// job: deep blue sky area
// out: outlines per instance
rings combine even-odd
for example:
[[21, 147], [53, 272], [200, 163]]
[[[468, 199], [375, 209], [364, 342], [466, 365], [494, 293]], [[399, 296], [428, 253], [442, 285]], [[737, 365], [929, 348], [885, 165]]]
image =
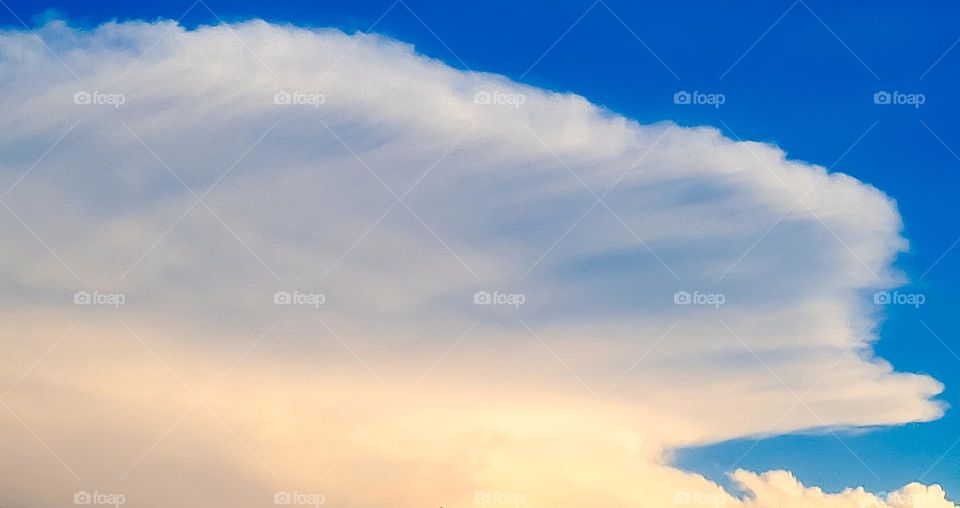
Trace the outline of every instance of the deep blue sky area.
[[[550, 89], [573, 92], [643, 123], [670, 120], [683, 125], [712, 125], [731, 137], [776, 143], [795, 158], [831, 167], [880, 188], [898, 202], [912, 248], [896, 262], [912, 282], [900, 291], [923, 293], [927, 302], [919, 308], [888, 305], [876, 352], [902, 371], [929, 373], [947, 385], [941, 400], [960, 407], [960, 324], [957, 293], [960, 270], [960, 210], [957, 193], [960, 182], [960, 43], [960, 3], [871, 1], [839, 2], [823, 0], [681, 2], [577, 1], [435, 1], [302, 1], [150, 0], [144, 1], [2, 0], [10, 9], [0, 8], [0, 25], [22, 28], [21, 21], [32, 26], [51, 16], [66, 19], [76, 26], [92, 26], [108, 20], [179, 18], [185, 26], [258, 18], [309, 26], [336, 26], [349, 32], [372, 30], [414, 44], [419, 52], [460, 68], [491, 72]], [[960, 497], [960, 417], [954, 408], [940, 421], [854, 434], [790, 436], [735, 442], [677, 452], [678, 465], [721, 481], [732, 468], [793, 470], [803, 482], [833, 489], [859, 484], [875, 491], [891, 491], [911, 481], [943, 484], [952, 500]], [[673, 104], [677, 91], [724, 94], [722, 107]], [[924, 94], [923, 105], [874, 104], [874, 93]]]

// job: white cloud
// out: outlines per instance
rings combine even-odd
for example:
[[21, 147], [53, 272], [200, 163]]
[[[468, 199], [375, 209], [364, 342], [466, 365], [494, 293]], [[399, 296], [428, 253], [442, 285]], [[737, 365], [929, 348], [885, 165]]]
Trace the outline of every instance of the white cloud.
[[[14, 189], [2, 198], [25, 224], [3, 209], [0, 281], [14, 340], [1, 347], [0, 379], [12, 384], [71, 320], [84, 323], [9, 392], [9, 407], [82, 474], [50, 479], [49, 469], [61, 470], [36, 443], [0, 440], [0, 451], [26, 465], [0, 475], [17, 502], [54, 506], [79, 486], [107, 484], [148, 506], [219, 504], [230, 489], [234, 506], [261, 505], [271, 490], [317, 491], [338, 506], [470, 505], [476, 492], [521, 493], [529, 506], [671, 504], [684, 492], [694, 500], [749, 506], [837, 506], [874, 496], [856, 491], [828, 495], [801, 486], [785, 473], [734, 475], [757, 499], [739, 501], [705, 479], [666, 466], [662, 454], [672, 448], [824, 427], [891, 425], [939, 418], [941, 385], [927, 376], [896, 372], [870, 350], [878, 317], [868, 293], [900, 283], [890, 261], [906, 246], [895, 204], [875, 188], [818, 166], [789, 160], [775, 146], [729, 140], [713, 129], [638, 124], [573, 96], [539, 90], [495, 76], [452, 69], [388, 38], [251, 23], [187, 30], [168, 23], [108, 24], [84, 33], [53, 22], [39, 31], [58, 59], [37, 39], [18, 30], [0, 35], [0, 134], [6, 145], [0, 159], [0, 184]], [[73, 306], [69, 296], [78, 289], [124, 292], [127, 302], [121, 310]], [[324, 293], [323, 308], [273, 305], [275, 291]], [[473, 293], [482, 290], [524, 294], [522, 307], [473, 304]], [[724, 296], [721, 307], [674, 304], [678, 292]], [[177, 379], [199, 393], [214, 385], [197, 417], [177, 419], [194, 397]], [[76, 92], [123, 97], [122, 104], [74, 104]], [[276, 93], [323, 97], [322, 104], [276, 104]], [[936, 487], [907, 486], [910, 491], [950, 507]], [[275, 329], [232, 370], [233, 361], [274, 321]], [[524, 100], [475, 102], [479, 90]], [[158, 360], [118, 322], [120, 318], [160, 354]], [[70, 132], [34, 166], [34, 161], [72, 125]], [[162, 494], [151, 479], [172, 478]], [[411, 388], [399, 405], [390, 394]], [[2, 429], [24, 434], [15, 419]], [[362, 478], [373, 471], [378, 484], [364, 485]]]
[[744, 504], [748, 507], [758, 507], [775, 506], [786, 508], [954, 508], [955, 504], [945, 499], [945, 492], [938, 486], [927, 487], [917, 483], [912, 483], [898, 490], [882, 495], [872, 494], [861, 488], [847, 489], [839, 493], [826, 493], [816, 487], [806, 487], [786, 471], [772, 471], [759, 475], [738, 469], [732, 476], [742, 489], [747, 490], [752, 498]]

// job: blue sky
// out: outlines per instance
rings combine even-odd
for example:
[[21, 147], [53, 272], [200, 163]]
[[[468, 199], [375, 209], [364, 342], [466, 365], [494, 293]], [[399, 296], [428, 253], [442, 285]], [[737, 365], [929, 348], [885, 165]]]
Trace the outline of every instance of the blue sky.
[[[902, 371], [928, 373], [947, 386], [940, 399], [960, 407], [960, 322], [957, 318], [955, 289], [960, 281], [960, 247], [951, 250], [960, 236], [956, 190], [960, 181], [960, 102], [956, 85], [960, 74], [960, 4], [934, 3], [737, 2], [733, 1], [685, 3], [490, 1], [478, 6], [460, 2], [380, 2], [208, 1], [206, 5], [191, 2], [61, 1], [6, 1], [9, 8], [28, 24], [52, 15], [90, 26], [109, 20], [180, 18], [186, 26], [258, 18], [310, 26], [335, 26], [349, 31], [370, 29], [414, 44], [418, 51], [457, 67], [496, 73], [544, 88], [573, 92], [645, 124], [669, 119], [683, 125], [712, 125], [731, 137], [775, 143], [791, 157], [833, 167], [879, 188], [897, 201], [911, 249], [896, 262], [912, 282], [900, 291], [925, 294], [926, 302], [918, 308], [888, 305], [876, 352]], [[960, 417], [952, 409], [939, 421], [878, 430], [859, 435], [787, 436], [758, 441], [746, 440], [678, 452], [678, 464], [719, 481], [734, 465], [754, 470], [781, 468], [793, 470], [802, 481], [832, 489], [861, 484], [875, 491], [892, 490], [912, 480], [942, 484], [955, 499], [960, 489]], [[726, 100], [720, 108], [673, 104], [677, 91], [723, 94]], [[920, 106], [873, 104], [877, 91], [923, 94], [926, 102]], [[21, 24], [9, 11], [0, 10], [0, 22], [9, 27]]]

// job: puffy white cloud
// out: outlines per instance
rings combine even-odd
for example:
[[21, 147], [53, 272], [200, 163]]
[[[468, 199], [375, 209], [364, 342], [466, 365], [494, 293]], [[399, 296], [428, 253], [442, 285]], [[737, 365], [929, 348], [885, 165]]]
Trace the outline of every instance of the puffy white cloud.
[[772, 471], [759, 475], [738, 469], [732, 476], [739, 486], [747, 491], [751, 497], [743, 505], [747, 507], [760, 507], [775, 506], [785, 508], [950, 508], [957, 506], [946, 499], [944, 491], [938, 486], [925, 486], [918, 483], [911, 483], [898, 490], [882, 495], [872, 494], [859, 487], [848, 489], [838, 493], [827, 493], [816, 487], [806, 487], [787, 471]]
[[[120, 23], [83, 31], [52, 22], [34, 36], [15, 30], [0, 35], [0, 117], [2, 198], [0, 288], [10, 340], [0, 345], [0, 379], [11, 385], [0, 450], [18, 466], [0, 475], [13, 503], [52, 507], [78, 489], [124, 492], [142, 506], [263, 505], [277, 489], [319, 493], [338, 506], [468, 506], [479, 500], [522, 500], [527, 506], [674, 504], [769, 506], [842, 506], [875, 496], [855, 490], [831, 495], [803, 487], [786, 473], [733, 475], [754, 498], [741, 500], [701, 477], [670, 468], [664, 454], [672, 448], [816, 428], [899, 424], [939, 418], [941, 384], [926, 376], [897, 372], [870, 350], [878, 318], [868, 294], [900, 282], [890, 263], [906, 246], [895, 204], [877, 189], [817, 165], [788, 160], [776, 146], [729, 140], [713, 129], [638, 124], [572, 95], [547, 92], [487, 74], [460, 71], [416, 54], [411, 47], [380, 36], [249, 23], [187, 30], [170, 23]], [[123, 293], [121, 309], [71, 303], [74, 290]], [[277, 291], [325, 295], [321, 307], [273, 304]], [[952, 506], [937, 487], [908, 486], [901, 491], [936, 506]], [[474, 304], [477, 291], [522, 296], [522, 306]], [[74, 319], [82, 323], [24, 373]]]

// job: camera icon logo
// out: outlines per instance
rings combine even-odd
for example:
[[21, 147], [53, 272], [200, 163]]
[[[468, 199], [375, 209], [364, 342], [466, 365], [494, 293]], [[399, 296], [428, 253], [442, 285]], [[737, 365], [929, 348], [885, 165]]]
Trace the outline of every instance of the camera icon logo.
[[290, 105], [292, 102], [292, 94], [284, 91], [274, 93], [274, 104], [279, 105]]
[[79, 491], [74, 494], [74, 504], [79, 505], [88, 505], [92, 503], [92, 496], [90, 492], [84, 491]]
[[284, 291], [280, 291], [273, 294], [273, 300], [274, 304], [281, 305], [288, 305], [292, 303], [292, 296], [290, 292]]
[[684, 91], [679, 91], [674, 94], [673, 99], [674, 104], [682, 105], [686, 105], [691, 104], [692, 97], [691, 93]]
[[92, 103], [92, 93], [85, 91], [76, 91], [73, 96], [73, 100], [74, 104], [83, 105], [88, 105]]
[[693, 497], [690, 492], [684, 491], [679, 491], [674, 495], [673, 502], [676, 505], [690, 505], [693, 501]]
[[890, 304], [892, 300], [890, 292], [886, 291], [879, 291], [874, 294], [873, 300], [875, 304], [880, 305], [885, 305]]
[[88, 305], [92, 303], [92, 296], [89, 292], [85, 291], [78, 291], [74, 293], [73, 298], [74, 304], [79, 305]]
[[288, 505], [293, 503], [293, 497], [291, 493], [286, 491], [278, 491], [274, 493], [273, 499], [275, 505]]
[[479, 305], [488, 305], [492, 303], [492, 296], [490, 292], [484, 291], [479, 291], [473, 294], [473, 298], [474, 304]]
[[883, 105], [892, 104], [892, 96], [890, 92], [884, 91], [879, 91], [874, 94], [873, 99], [874, 104]]
[[493, 504], [492, 496], [489, 492], [479, 491], [474, 494], [474, 504], [483, 506], [484, 505], [488, 505]]
[[473, 103], [483, 105], [488, 105], [492, 103], [492, 94], [488, 91], [482, 90], [475, 93], [473, 97]]
[[673, 300], [675, 304], [686, 305], [692, 303], [692, 296], [689, 292], [685, 291], [680, 291], [673, 294]]

